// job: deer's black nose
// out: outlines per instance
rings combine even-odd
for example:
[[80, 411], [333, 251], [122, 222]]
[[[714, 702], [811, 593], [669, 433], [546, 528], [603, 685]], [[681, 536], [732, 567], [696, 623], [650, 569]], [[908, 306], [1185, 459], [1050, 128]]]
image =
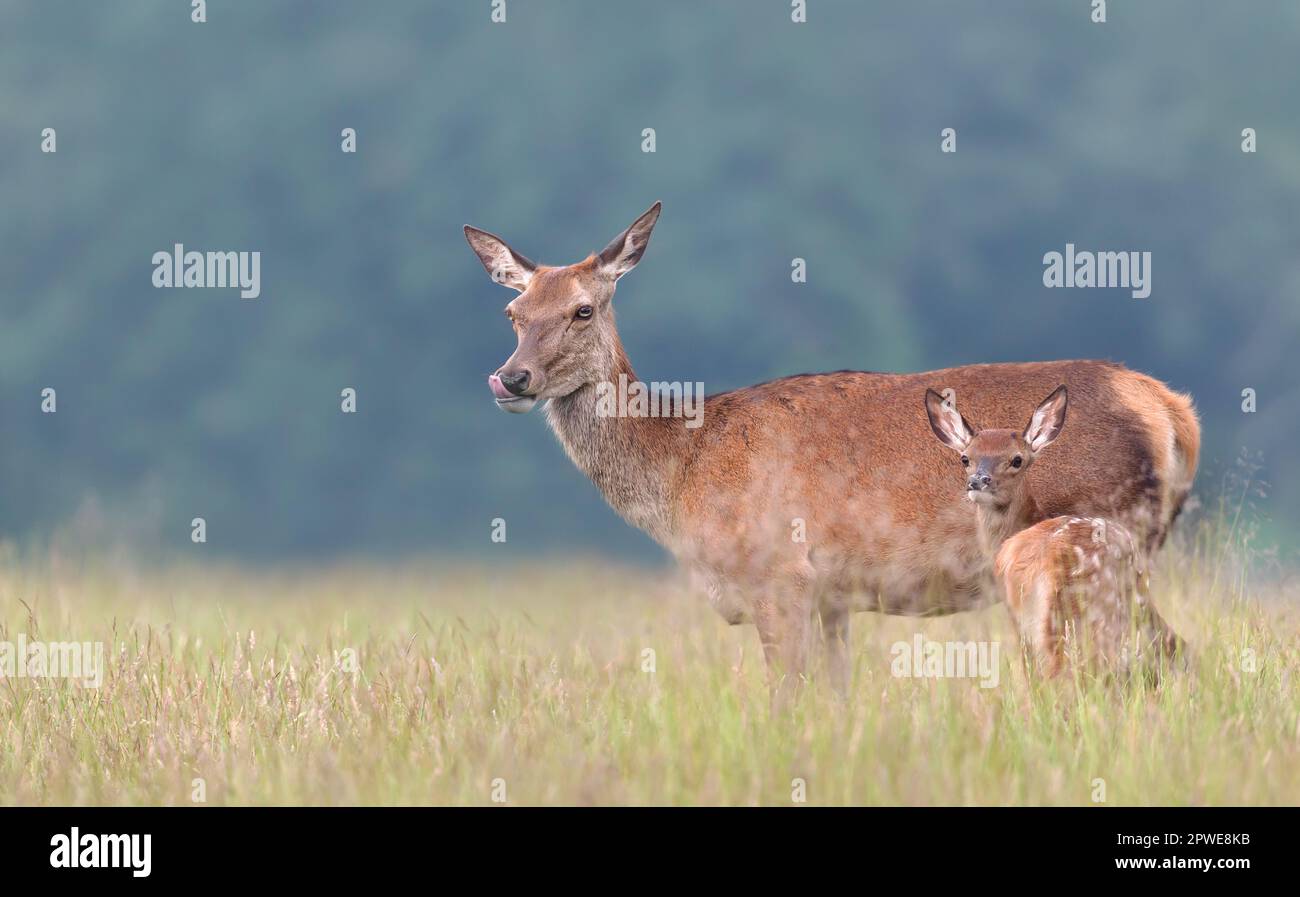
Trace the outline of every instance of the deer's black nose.
[[991, 483], [991, 477], [984, 475], [971, 475], [968, 479], [968, 490], [975, 491], [982, 491], [988, 488]]
[[503, 372], [498, 375], [501, 382], [509, 392], [517, 396], [522, 394], [527, 390], [530, 380], [530, 372], [526, 370], [514, 372]]

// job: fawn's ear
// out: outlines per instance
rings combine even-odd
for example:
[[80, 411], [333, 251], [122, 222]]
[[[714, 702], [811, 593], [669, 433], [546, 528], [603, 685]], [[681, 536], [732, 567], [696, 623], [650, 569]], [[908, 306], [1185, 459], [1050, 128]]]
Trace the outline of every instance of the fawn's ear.
[[1036, 454], [1057, 439], [1065, 423], [1068, 401], [1067, 389], [1063, 384], [1050, 394], [1035, 410], [1022, 436]]
[[467, 240], [494, 282], [507, 286], [520, 292], [525, 290], [536, 269], [535, 263], [516, 252], [503, 240], [495, 235], [465, 224], [464, 231]]
[[616, 237], [600, 252], [598, 257], [601, 269], [605, 274], [616, 280], [635, 267], [643, 255], [661, 211], [661, 203], [657, 202], [623, 232]]
[[931, 389], [926, 389], [925, 406], [931, 429], [939, 440], [953, 450], [959, 452], [964, 451], [974, 437], [974, 430], [956, 408], [955, 403]]

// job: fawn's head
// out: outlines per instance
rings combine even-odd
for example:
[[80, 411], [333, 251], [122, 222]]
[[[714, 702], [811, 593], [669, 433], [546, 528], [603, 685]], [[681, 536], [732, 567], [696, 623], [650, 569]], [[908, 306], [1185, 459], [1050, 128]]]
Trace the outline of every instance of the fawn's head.
[[637, 264], [644, 253], [662, 206], [657, 202], [600, 252], [576, 264], [561, 267], [539, 266], [512, 249], [504, 240], [490, 233], [465, 225], [466, 239], [494, 281], [520, 292], [504, 309], [516, 333], [518, 346], [509, 359], [487, 381], [498, 406], [514, 413], [528, 412], [539, 400], [564, 397], [586, 385], [608, 378], [620, 348], [611, 304], [617, 281]]
[[930, 389], [926, 391], [925, 404], [931, 428], [938, 439], [959, 454], [967, 475], [967, 498], [974, 502], [1004, 509], [1010, 504], [1023, 484], [1022, 476], [1042, 450], [1058, 437], [1065, 423], [1068, 396], [1063, 384], [1050, 394], [1035, 410], [1023, 432], [1012, 429], [974, 429], [956, 407], [954, 401]]

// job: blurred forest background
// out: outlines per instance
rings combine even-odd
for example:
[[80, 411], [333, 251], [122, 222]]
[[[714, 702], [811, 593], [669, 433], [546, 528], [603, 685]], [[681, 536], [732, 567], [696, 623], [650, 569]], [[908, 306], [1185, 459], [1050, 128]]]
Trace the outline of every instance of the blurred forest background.
[[[607, 0], [507, 0], [505, 24], [493, 24], [491, 0], [208, 3], [207, 24], [191, 23], [189, 0], [124, 0], [112, 3], [0, 1], [0, 540], [38, 546], [57, 540], [163, 554], [201, 550], [258, 562], [336, 555], [489, 554], [491, 519], [508, 520], [509, 552], [657, 557], [650, 540], [621, 523], [561, 451], [538, 412], [521, 419], [498, 412], [483, 381], [515, 345], [501, 310], [511, 294], [491, 284], [460, 233], [467, 222], [501, 234], [534, 260], [567, 264], [600, 247], [658, 198], [666, 207], [645, 262], [619, 286], [619, 329], [642, 378], [702, 381], [710, 393], [809, 369], [917, 370], [974, 362], [1085, 357], [1115, 358], [1195, 394], [1207, 442], [1198, 491], [1211, 497], [1244, 456], [1269, 487], [1249, 500], [1284, 558], [1300, 548], [1300, 377], [1300, 127], [1296, 56], [1300, 6], [1290, 0], [1110, 2], [1107, 24], [1092, 24], [1088, 0], [809, 2], [807, 24], [792, 24], [789, 0], [614, 2]], [[261, 251], [262, 298], [245, 302], [234, 290], [154, 290], [151, 256], [179, 242], [191, 249]], [[1122, 290], [1044, 289], [1042, 255], [1070, 242], [1082, 249], [1152, 251], [1153, 292], [1143, 301]], [[190, 518], [207, 518], [208, 545], [190, 544]], [[340, 413], [340, 389], [357, 388], [358, 414]], [[940, 153], [940, 130], [956, 128], [958, 153]], [[358, 153], [340, 152], [341, 129], [357, 129]], [[808, 283], [791, 283], [792, 258], [807, 259]], [[40, 391], [57, 389], [57, 414], [41, 413]], [[39, 151], [45, 127], [57, 129], [57, 154]], [[1258, 130], [1258, 153], [1240, 151], [1245, 127]], [[642, 153], [642, 129], [656, 129], [657, 152]], [[1244, 388], [1257, 390], [1258, 412], [1242, 413]]]

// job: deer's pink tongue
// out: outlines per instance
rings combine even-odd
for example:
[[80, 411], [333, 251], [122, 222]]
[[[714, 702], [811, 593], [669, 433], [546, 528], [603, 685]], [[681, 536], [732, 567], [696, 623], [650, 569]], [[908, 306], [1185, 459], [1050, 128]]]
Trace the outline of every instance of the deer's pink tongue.
[[488, 376], [488, 383], [493, 395], [497, 399], [508, 399], [514, 397], [505, 387], [496, 373]]

